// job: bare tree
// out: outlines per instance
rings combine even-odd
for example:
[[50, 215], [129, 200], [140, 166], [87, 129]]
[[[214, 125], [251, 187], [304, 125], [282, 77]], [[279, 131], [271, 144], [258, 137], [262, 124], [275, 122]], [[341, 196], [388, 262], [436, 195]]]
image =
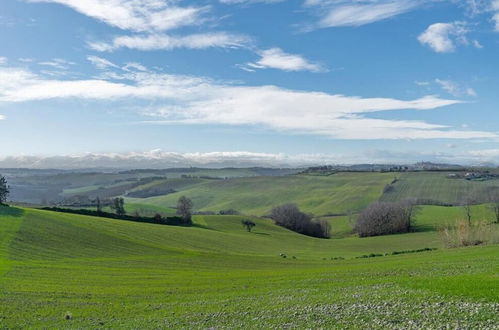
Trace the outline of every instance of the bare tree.
[[274, 220], [275, 224], [287, 228], [296, 232], [310, 236], [321, 238], [329, 238], [330, 227], [328, 222], [312, 221], [313, 216], [312, 215], [301, 212], [295, 204], [285, 204], [272, 208], [270, 218]]
[[409, 208], [409, 211], [403, 203], [374, 202], [365, 209], [359, 216], [354, 230], [362, 237], [375, 236], [398, 233], [404, 233], [409, 231], [410, 227], [410, 221], [409, 212], [413, 213], [413, 209]]
[[0, 205], [5, 205], [7, 201], [7, 198], [10, 192], [10, 187], [9, 187], [6, 179], [4, 176], [0, 176]]
[[409, 199], [402, 202], [401, 201], [401, 206], [404, 210], [408, 228], [408, 232], [409, 231], [413, 230], [414, 227], [415, 217], [417, 215], [420, 210], [419, 206], [417, 204], [417, 200], [415, 199]]
[[191, 199], [190, 199], [185, 196], [182, 196], [178, 199], [177, 204], [177, 209], [176, 214], [180, 216], [186, 224], [191, 224], [192, 222], [192, 211], [193, 203]]
[[475, 204], [475, 197], [474, 199], [473, 195], [470, 194], [463, 198], [463, 199], [461, 203], [463, 209], [467, 220], [469, 225], [471, 225], [472, 219], [472, 205]]
[[493, 212], [495, 217], [494, 221], [495, 223], [499, 223], [499, 191], [495, 190], [493, 191], [489, 191], [489, 197], [488, 197], [490, 204], [490, 208]]

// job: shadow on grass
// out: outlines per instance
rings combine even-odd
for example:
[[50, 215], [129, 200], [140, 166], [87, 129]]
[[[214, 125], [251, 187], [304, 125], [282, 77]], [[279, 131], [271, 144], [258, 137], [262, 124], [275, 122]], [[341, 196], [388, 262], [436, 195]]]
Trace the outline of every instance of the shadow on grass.
[[426, 232], [437, 231], [437, 228], [433, 227], [435, 226], [427, 225], [415, 225], [410, 232]]
[[260, 235], [269, 236], [271, 235], [267, 233], [257, 232], [253, 232], [253, 234]]
[[23, 215], [24, 214], [24, 210], [14, 207], [4, 206], [6, 205], [0, 205], [0, 216], [8, 216], [19, 217]]

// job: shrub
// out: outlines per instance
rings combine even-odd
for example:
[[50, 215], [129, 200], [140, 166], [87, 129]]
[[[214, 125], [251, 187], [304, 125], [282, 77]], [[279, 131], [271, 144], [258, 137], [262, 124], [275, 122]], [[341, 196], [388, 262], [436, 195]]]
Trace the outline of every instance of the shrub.
[[301, 212], [295, 204], [287, 204], [275, 207], [271, 211], [270, 218], [274, 220], [275, 224], [305, 235], [320, 238], [329, 238], [330, 234], [330, 226], [328, 222], [324, 220], [314, 221], [312, 219], [312, 215]]
[[374, 202], [365, 209], [359, 216], [354, 229], [358, 233], [360, 237], [377, 236], [382, 235], [408, 232], [411, 228], [411, 224], [414, 213], [414, 204], [408, 202], [398, 203]]
[[234, 209], [228, 209], [224, 210], [220, 210], [219, 213], [221, 215], [239, 215], [240, 213], [240, 212]]
[[457, 247], [473, 246], [485, 244], [494, 244], [499, 242], [499, 234], [498, 227], [484, 221], [475, 221], [471, 223], [466, 220], [461, 220], [454, 226], [447, 226], [443, 227], [439, 230], [441, 239], [442, 239], [446, 247], [452, 248]]

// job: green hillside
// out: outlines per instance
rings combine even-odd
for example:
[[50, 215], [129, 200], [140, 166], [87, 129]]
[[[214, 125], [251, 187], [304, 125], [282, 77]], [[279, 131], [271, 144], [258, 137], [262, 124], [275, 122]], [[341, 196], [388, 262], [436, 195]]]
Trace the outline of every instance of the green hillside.
[[[306, 237], [275, 226], [267, 220], [253, 218], [257, 225], [253, 233], [245, 232], [240, 223], [242, 216], [199, 216], [195, 218], [196, 227], [175, 227], [66, 214], [30, 209], [0, 208], [0, 328], [237, 328], [297, 327], [302, 328], [362, 327], [369, 323], [372, 328], [422, 328], [446, 326], [456, 327], [491, 328], [499, 322], [497, 314], [498, 295], [499, 247], [495, 246], [448, 250], [442, 249], [438, 234], [431, 230], [409, 234], [360, 239], [355, 237], [325, 240]], [[423, 248], [438, 247], [437, 251], [363, 259], [354, 258], [364, 254]], [[443, 208], [421, 212], [425, 214], [444, 212]], [[437, 226], [427, 218], [424, 225]], [[347, 258], [343, 260], [330, 260], [337, 257]]]
[[490, 190], [497, 192], [499, 191], [499, 180], [475, 181], [470, 181], [463, 179], [456, 179], [447, 177], [449, 173], [445, 172], [411, 172], [399, 175], [399, 180], [393, 185], [393, 189], [382, 196], [381, 200], [386, 201], [396, 201], [408, 199], [417, 199], [423, 201], [434, 203], [442, 203], [458, 205], [469, 196], [473, 197], [478, 203], [483, 203], [487, 201]]
[[298, 175], [279, 177], [261, 177], [239, 178], [228, 180], [209, 180], [168, 195], [141, 199], [128, 199], [136, 203], [170, 207], [175, 205], [178, 198], [183, 195], [187, 196], [193, 200], [195, 208], [202, 211], [218, 211], [228, 209], [234, 209], [246, 214], [263, 215], [268, 214], [271, 208], [280, 204], [293, 202], [306, 212], [311, 212], [317, 215], [340, 214], [360, 210], [381, 196], [384, 186], [393, 180], [393, 174], [387, 173], [339, 173], [329, 176], [318, 176]]

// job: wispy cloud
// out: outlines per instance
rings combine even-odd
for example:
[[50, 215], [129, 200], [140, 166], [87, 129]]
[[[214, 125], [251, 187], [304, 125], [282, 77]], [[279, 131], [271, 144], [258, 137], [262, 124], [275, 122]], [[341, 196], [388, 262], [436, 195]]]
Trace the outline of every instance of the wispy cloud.
[[203, 15], [210, 7], [199, 7], [189, 6], [185, 7], [181, 7], [174, 5], [177, 1], [139, 0], [50, 0], [26, 0], [32, 2], [55, 3], [67, 6], [85, 15], [101, 21], [107, 24], [124, 30], [128, 30], [138, 32], [153, 32], [170, 30], [189, 25], [196, 25], [203, 21]]
[[100, 57], [94, 56], [88, 56], [87, 59], [90, 62], [96, 67], [99, 69], [104, 70], [110, 68], [118, 68], [120, 67], [106, 59]]
[[265, 3], [269, 4], [272, 3], [276, 3], [285, 1], [287, 0], [219, 0], [220, 3], [227, 4], [248, 4], [261, 3]]
[[3, 65], [7, 63], [8, 59], [5, 57], [0, 57], [0, 65]]
[[284, 52], [279, 48], [272, 48], [258, 52], [260, 59], [255, 62], [246, 63], [245, 65], [241, 65], [241, 68], [249, 71], [253, 71], [256, 69], [276, 69], [286, 71], [303, 71], [320, 72], [326, 70], [319, 64], [311, 62], [301, 55], [295, 54], [289, 54]]
[[319, 28], [350, 26], [359, 26], [368, 24], [387, 19], [407, 12], [420, 6], [421, 1], [413, 0], [381, 0], [377, 1], [367, 0], [358, 0], [354, 1], [344, 0], [305, 0], [305, 6], [316, 10], [320, 17], [319, 22], [310, 27], [310, 29]]
[[170, 50], [179, 48], [198, 49], [202, 49], [214, 47], [221, 47], [225, 48], [236, 47], [240, 47], [250, 42], [250, 38], [242, 35], [232, 34], [224, 32], [214, 32], [208, 33], [193, 34], [185, 36], [174, 36], [163, 34], [140, 35], [134, 36], [122, 36], [114, 38], [111, 43], [103, 42], [95, 42], [89, 43], [90, 48], [100, 52], [113, 51], [121, 48], [125, 48], [143, 50]]
[[[470, 32], [467, 23], [458, 21], [457, 22], [447, 23], [436, 23], [429, 26], [418, 38], [418, 39], [421, 44], [429, 46], [432, 50], [438, 53], [450, 53], [455, 51], [458, 45], [463, 45], [468, 46], [470, 42], [466, 35]], [[477, 48], [482, 48], [482, 45], [478, 41], [474, 40], [470, 43]]]
[[61, 70], [68, 70], [70, 67], [71, 66], [75, 65], [75, 63], [67, 60], [58, 58], [54, 58], [53, 60], [40, 62], [38, 63], [39, 65], [52, 67]]
[[115, 73], [115, 78], [120, 78], [119, 82], [103, 79], [77, 80], [59, 80], [45, 78], [24, 69], [12, 68], [0, 68], [0, 102], [22, 102], [53, 99], [89, 99], [110, 102], [114, 100], [125, 100], [129, 103], [144, 100], [155, 100], [155, 108], [149, 109], [147, 115], [156, 118], [148, 122], [159, 124], [184, 124], [189, 125], [204, 124], [247, 125], [258, 126], [289, 133], [321, 135], [339, 139], [422, 139], [442, 138], [455, 139], [480, 138], [495, 138], [496, 133], [456, 129], [439, 124], [434, 124], [416, 120], [405, 120], [370, 118], [369, 113], [393, 110], [431, 110], [459, 103], [461, 101], [428, 96], [412, 100], [404, 100], [389, 98], [366, 98], [305, 91], [296, 91], [273, 86], [239, 86], [210, 80], [205, 78], [164, 74], [149, 72]]
[[435, 82], [444, 90], [448, 93], [456, 97], [467, 96], [476, 97], [477, 95], [476, 91], [473, 88], [469, 87], [463, 87], [459, 84], [456, 82], [451, 80], [435, 79]]

